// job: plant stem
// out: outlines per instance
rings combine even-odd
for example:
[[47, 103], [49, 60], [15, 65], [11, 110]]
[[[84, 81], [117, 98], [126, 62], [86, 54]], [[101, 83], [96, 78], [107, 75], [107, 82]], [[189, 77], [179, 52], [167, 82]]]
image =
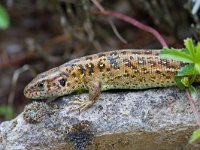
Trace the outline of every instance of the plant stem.
[[160, 34], [160, 33], [151, 27], [148, 26], [143, 24], [135, 19], [130, 17], [116, 12], [109, 11], [105, 11], [101, 13], [104, 15], [109, 16], [113, 16], [119, 19], [127, 22], [139, 28], [140, 29], [150, 33], [154, 35], [154, 36], [160, 43], [163, 47], [163, 48], [167, 48], [168, 47], [164, 39]]
[[101, 12], [102, 15], [109, 16], [113, 16], [119, 19], [129, 23], [139, 28], [140, 29], [150, 33], [154, 35], [154, 36], [160, 43], [163, 47], [163, 48], [167, 48], [168, 46], [166, 42], [159, 32], [157, 31], [153, 28], [149, 26], [143, 24], [135, 19], [125, 15], [115, 12], [106, 10], [95, 0], [91, 0], [95, 5]]
[[190, 104], [193, 112], [194, 113], [197, 125], [200, 126], [200, 118], [198, 112], [196, 108], [195, 103], [189, 91], [187, 89], [186, 91], [188, 98]]

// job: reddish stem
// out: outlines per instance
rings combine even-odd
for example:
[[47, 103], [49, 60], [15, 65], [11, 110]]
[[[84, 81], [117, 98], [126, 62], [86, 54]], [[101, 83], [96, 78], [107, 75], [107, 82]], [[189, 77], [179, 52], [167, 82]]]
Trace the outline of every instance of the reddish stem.
[[164, 39], [160, 34], [160, 33], [151, 27], [148, 26], [141, 23], [135, 19], [125, 15], [115, 12], [105, 10], [100, 12], [102, 13], [102, 14], [106, 16], [113, 16], [119, 19], [127, 22], [139, 28], [140, 29], [150, 33], [154, 35], [163, 47], [167, 48], [168, 46]]
[[189, 102], [191, 106], [191, 107], [196, 119], [196, 123], [200, 126], [200, 118], [198, 112], [196, 108], [195, 103], [191, 95], [187, 89], [187, 94]]
[[113, 16], [119, 19], [129, 23], [139, 28], [140, 29], [150, 33], [154, 35], [158, 40], [161, 44], [162, 46], [167, 48], [168, 46], [164, 39], [160, 34], [160, 33], [151, 27], [148, 26], [143, 24], [135, 19], [132, 18], [128, 16], [115, 12], [105, 10], [97, 0], [91, 0], [94, 4], [100, 11], [103, 15], [108, 16]]

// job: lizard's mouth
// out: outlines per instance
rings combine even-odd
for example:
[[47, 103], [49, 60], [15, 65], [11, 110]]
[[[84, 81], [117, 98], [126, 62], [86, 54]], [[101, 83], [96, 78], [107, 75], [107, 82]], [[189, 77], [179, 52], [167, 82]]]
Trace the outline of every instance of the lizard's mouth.
[[42, 95], [44, 94], [42, 90], [36, 91], [30, 88], [28, 87], [30, 86], [26, 86], [24, 90], [24, 93], [25, 97], [26, 97], [30, 99], [41, 99], [45, 96]]
[[42, 99], [52, 97], [59, 95], [59, 91], [57, 87], [56, 89], [55, 87], [51, 89], [50, 88], [48, 92], [44, 90], [40, 89], [37, 89], [37, 90], [33, 88], [31, 88], [28, 84], [24, 89], [24, 93], [25, 97], [26, 97], [30, 99]]
[[32, 98], [30, 96], [31, 94], [28, 89], [30, 89], [26, 86], [24, 89], [24, 93], [25, 97], [30, 98]]

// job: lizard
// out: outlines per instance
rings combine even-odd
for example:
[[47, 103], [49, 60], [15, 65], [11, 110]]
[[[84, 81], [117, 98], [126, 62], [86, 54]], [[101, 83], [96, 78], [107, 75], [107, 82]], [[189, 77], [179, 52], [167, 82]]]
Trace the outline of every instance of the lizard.
[[53, 97], [59, 97], [64, 95], [68, 95], [75, 92], [84, 90], [89, 92], [89, 96], [84, 100], [80, 100], [80, 99], [72, 101], [70, 104], [79, 105], [75, 110], [83, 111], [93, 105], [98, 99], [100, 95], [101, 91], [104, 91], [112, 89], [146, 89], [158, 87], [167, 87], [176, 85], [175, 78], [176, 75], [179, 70], [185, 63], [168, 59], [164, 59], [159, 56], [160, 50], [149, 50], [125, 49], [99, 53], [75, 59], [65, 63], [64, 64], [39, 74], [26, 86], [24, 90], [24, 94], [27, 98], [34, 99], [43, 99]]

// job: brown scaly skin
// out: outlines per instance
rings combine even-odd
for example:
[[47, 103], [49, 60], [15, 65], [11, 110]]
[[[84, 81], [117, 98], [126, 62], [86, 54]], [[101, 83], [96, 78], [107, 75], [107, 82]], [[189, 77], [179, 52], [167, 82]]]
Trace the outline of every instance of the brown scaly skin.
[[78, 100], [71, 103], [71, 104], [80, 105], [79, 109], [83, 110], [87, 108], [93, 104], [98, 98], [100, 94], [100, 91], [103, 91], [111, 89], [144, 89], [156, 87], [166, 87], [175, 85], [175, 81], [174, 78], [178, 71], [180, 67], [185, 64], [175, 61], [171, 60], [163, 59], [159, 57], [159, 50], [119, 50], [117, 51], [113, 51], [96, 54], [84, 57], [70, 61], [58, 67], [52, 69], [40, 74], [28, 84], [24, 90], [24, 93], [27, 98], [36, 99], [40, 99], [52, 97], [56, 97], [69, 94], [77, 91], [84, 90], [89, 90], [89, 99], [82, 101]]

